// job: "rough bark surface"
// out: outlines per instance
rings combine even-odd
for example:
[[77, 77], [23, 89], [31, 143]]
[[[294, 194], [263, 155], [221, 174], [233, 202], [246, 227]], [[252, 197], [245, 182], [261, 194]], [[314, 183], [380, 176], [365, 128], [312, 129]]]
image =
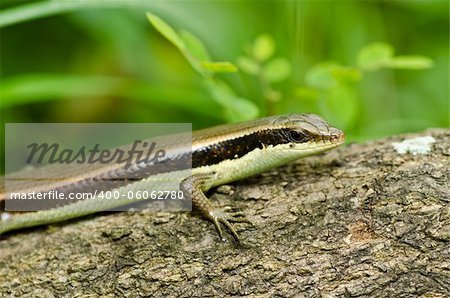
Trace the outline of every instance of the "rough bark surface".
[[[220, 242], [212, 224], [191, 213], [118, 213], [98, 215], [51, 226], [30, 229], [5, 235], [0, 239], [0, 296], [78, 297], [119, 296], [190, 297], [194, 296], [307, 297], [359, 296], [390, 297], [450, 297], [450, 129], [434, 129], [420, 133], [399, 136], [363, 144], [352, 144], [320, 156], [310, 157], [252, 178], [213, 190], [209, 195], [216, 206], [232, 206], [243, 210], [253, 225], [242, 223], [236, 225], [244, 243], [238, 246], [232, 241]], [[428, 154], [398, 154], [391, 143], [418, 136], [433, 136], [436, 140]]]

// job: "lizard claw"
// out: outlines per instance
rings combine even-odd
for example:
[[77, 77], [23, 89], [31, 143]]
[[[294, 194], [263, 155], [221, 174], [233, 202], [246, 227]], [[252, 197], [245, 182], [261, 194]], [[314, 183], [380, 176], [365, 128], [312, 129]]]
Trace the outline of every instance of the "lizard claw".
[[236, 242], [240, 243], [240, 239], [234, 227], [230, 222], [243, 222], [250, 223], [250, 221], [243, 217], [245, 212], [238, 212], [228, 213], [218, 210], [212, 210], [208, 213], [211, 219], [215, 226], [221, 240], [226, 242], [226, 238], [223, 235], [222, 229], [220, 223], [226, 226], [230, 231], [236, 241]]

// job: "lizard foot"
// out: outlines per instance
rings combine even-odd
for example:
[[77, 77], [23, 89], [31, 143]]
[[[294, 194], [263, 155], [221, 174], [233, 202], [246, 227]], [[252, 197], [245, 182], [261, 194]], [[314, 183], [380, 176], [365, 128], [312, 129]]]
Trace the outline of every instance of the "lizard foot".
[[[239, 222], [252, 223], [244, 217], [245, 213], [243, 212], [226, 212], [219, 210], [211, 210], [209, 213], [209, 217], [214, 224], [221, 240], [226, 242], [226, 238], [223, 235], [222, 229], [220, 223], [221, 223], [228, 228], [236, 241], [236, 242], [240, 243], [240, 239], [234, 227], [230, 222]], [[230, 208], [225, 208], [228, 209]]]

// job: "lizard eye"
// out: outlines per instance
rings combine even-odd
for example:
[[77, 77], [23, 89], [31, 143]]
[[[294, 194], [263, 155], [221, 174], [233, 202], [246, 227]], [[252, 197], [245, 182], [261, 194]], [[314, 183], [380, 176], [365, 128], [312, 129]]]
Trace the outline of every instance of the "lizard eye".
[[293, 131], [291, 132], [290, 133], [290, 138], [293, 142], [297, 143], [301, 143], [306, 141], [307, 140], [307, 136], [301, 132], [297, 131]]

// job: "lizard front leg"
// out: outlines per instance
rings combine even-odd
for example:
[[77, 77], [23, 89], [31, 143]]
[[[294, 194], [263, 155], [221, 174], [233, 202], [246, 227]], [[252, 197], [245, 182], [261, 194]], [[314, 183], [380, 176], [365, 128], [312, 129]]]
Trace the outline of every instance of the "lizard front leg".
[[215, 209], [204, 193], [207, 189], [206, 187], [208, 179], [214, 179], [214, 172], [209, 174], [195, 174], [184, 179], [180, 184], [180, 188], [187, 198], [191, 198], [193, 206], [199, 210], [206, 218], [213, 222], [221, 240], [226, 242], [226, 239], [223, 235], [222, 229], [220, 223], [226, 226], [230, 231], [236, 241], [240, 242], [239, 237], [234, 227], [230, 222], [249, 222], [244, 218], [242, 218], [243, 212], [226, 213], [225, 211]]

